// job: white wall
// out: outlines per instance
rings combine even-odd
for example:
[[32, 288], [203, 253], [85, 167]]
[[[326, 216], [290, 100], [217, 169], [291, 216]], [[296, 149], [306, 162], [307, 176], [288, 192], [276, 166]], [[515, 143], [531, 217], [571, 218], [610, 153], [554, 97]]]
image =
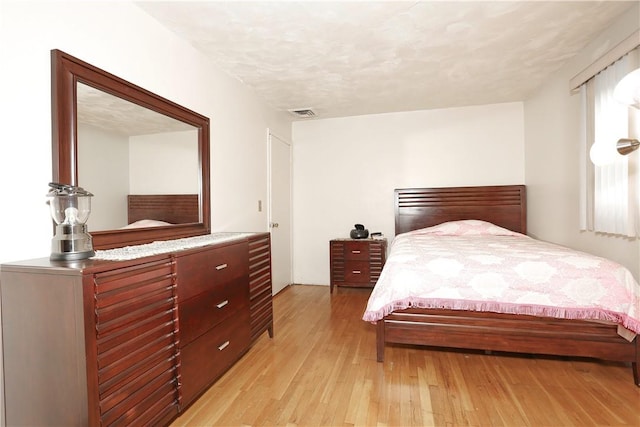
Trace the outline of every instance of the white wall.
[[147, 135], [131, 136], [129, 142], [130, 171], [129, 194], [192, 194], [198, 192], [200, 178], [198, 144], [198, 130], [169, 132]]
[[51, 122], [50, 49], [59, 49], [208, 117], [211, 121], [211, 180], [212, 224], [213, 230], [236, 231], [267, 231], [266, 210], [258, 213], [257, 200], [267, 201], [267, 127], [287, 138], [291, 136], [290, 114], [276, 112], [258, 100], [255, 94], [238, 81], [228, 77], [190, 46], [171, 33], [131, 2], [84, 2], [70, 1], [16, 2], [2, 0], [0, 14], [0, 93], [2, 142], [0, 146], [0, 181], [4, 184], [0, 213], [0, 262], [45, 256], [49, 256], [52, 227], [45, 199], [51, 177]]
[[198, 192], [200, 175], [198, 162], [199, 158], [197, 136], [197, 130], [181, 131], [147, 135], [127, 136], [115, 131], [110, 131], [90, 125], [78, 123], [78, 184], [94, 194], [91, 213], [88, 223], [88, 232], [117, 229], [128, 225], [127, 194], [192, 194]]
[[640, 27], [640, 12], [638, 4], [585, 48], [571, 61], [549, 80], [540, 90], [524, 103], [525, 121], [525, 169], [528, 192], [528, 232], [536, 237], [585, 251], [617, 261], [629, 268], [636, 280], [640, 280], [640, 240], [579, 231], [579, 133], [579, 95], [571, 95], [569, 91], [569, 80], [603, 54]]
[[516, 184], [524, 184], [524, 131], [522, 102], [471, 107], [362, 116], [334, 119], [295, 122], [293, 126], [293, 257], [294, 283], [329, 285], [329, 239], [348, 236], [355, 223], [363, 223], [371, 232], [380, 231], [390, 240], [394, 234], [393, 189], [405, 187], [422, 187]]
[[110, 132], [88, 125], [78, 124], [78, 141], [82, 141], [78, 146], [78, 184], [95, 195], [91, 200], [92, 210], [87, 225], [89, 231], [108, 230], [119, 228], [127, 224], [127, 201], [126, 196], [129, 192], [129, 138], [119, 133]]

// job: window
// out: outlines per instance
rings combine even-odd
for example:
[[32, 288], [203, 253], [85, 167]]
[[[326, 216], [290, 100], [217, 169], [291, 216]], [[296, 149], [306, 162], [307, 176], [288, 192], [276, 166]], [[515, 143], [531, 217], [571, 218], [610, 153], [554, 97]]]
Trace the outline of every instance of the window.
[[624, 156], [618, 154], [615, 145], [620, 138], [633, 138], [640, 139], [640, 110], [623, 104], [614, 98], [614, 88], [621, 79], [639, 66], [639, 48], [636, 48], [600, 72], [580, 86], [582, 130], [581, 135], [582, 168], [581, 173], [581, 229], [630, 237], [640, 237], [640, 171], [639, 150]]

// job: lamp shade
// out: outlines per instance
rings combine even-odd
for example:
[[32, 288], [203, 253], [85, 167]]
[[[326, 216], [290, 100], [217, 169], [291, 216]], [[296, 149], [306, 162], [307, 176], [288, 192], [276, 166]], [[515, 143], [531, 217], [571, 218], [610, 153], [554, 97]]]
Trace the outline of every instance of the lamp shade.
[[608, 144], [601, 142], [597, 142], [592, 145], [589, 154], [590, 158], [593, 164], [597, 166], [602, 166], [613, 163], [617, 159], [618, 155], [615, 148], [612, 144]]
[[618, 82], [614, 90], [614, 98], [619, 102], [640, 109], [640, 68], [630, 72]]

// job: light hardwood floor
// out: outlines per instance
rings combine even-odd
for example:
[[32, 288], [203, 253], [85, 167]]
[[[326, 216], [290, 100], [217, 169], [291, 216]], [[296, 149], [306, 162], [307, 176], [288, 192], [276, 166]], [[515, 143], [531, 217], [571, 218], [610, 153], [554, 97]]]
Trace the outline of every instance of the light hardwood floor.
[[370, 290], [339, 288], [330, 296], [328, 287], [295, 285], [284, 290], [274, 298], [275, 334], [273, 340], [265, 333], [239, 362], [220, 379], [172, 425], [179, 426], [495, 426], [640, 426], [640, 388], [634, 385], [630, 367], [623, 364], [599, 362], [593, 360], [489, 354], [402, 346], [387, 347], [384, 364], [375, 362], [375, 327], [361, 320]]

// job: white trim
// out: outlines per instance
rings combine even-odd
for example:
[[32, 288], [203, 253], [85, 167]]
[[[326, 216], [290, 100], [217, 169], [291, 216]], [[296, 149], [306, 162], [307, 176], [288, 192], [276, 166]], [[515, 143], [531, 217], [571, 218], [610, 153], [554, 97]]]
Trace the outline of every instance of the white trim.
[[626, 54], [640, 45], [640, 30], [636, 30], [628, 37], [607, 52], [579, 73], [570, 80], [570, 93], [576, 93], [581, 85], [582, 85], [601, 71], [619, 59]]

